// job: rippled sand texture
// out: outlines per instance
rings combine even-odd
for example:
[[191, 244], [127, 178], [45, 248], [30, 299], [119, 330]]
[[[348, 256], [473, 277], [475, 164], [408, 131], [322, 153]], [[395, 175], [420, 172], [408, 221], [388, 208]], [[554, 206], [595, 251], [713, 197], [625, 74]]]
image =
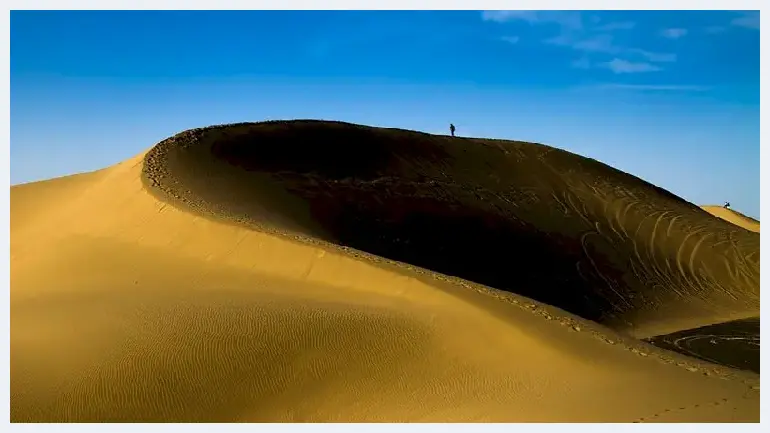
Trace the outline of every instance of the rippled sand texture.
[[156, 145], [148, 152], [102, 171], [11, 187], [11, 421], [498, 421], [504, 422], [759, 421], [759, 375], [664, 351], [636, 339], [759, 315], [759, 235], [734, 226], [658, 188], [592, 160], [538, 144], [443, 137], [337, 123], [304, 121], [225, 126], [187, 131]]

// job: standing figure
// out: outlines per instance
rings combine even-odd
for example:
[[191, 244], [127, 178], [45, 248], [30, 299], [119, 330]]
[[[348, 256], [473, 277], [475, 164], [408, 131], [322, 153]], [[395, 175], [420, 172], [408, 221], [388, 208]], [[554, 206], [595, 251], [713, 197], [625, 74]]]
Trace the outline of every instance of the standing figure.
[[452, 137], [456, 136], [455, 135], [455, 131], [456, 129], [454, 125], [450, 123], [450, 132]]

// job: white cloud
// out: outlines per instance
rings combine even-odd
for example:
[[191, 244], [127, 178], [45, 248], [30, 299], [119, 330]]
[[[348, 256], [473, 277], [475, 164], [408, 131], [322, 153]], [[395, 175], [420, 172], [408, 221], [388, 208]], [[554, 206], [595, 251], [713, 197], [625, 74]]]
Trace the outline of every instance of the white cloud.
[[[601, 34], [586, 38], [577, 38], [572, 34], [564, 34], [546, 40], [543, 42], [555, 45], [564, 46], [587, 54], [634, 55], [642, 57], [647, 62], [633, 62], [616, 58], [603, 65], [616, 73], [631, 73], [657, 71], [662, 69], [651, 63], [668, 63], [677, 61], [677, 54], [667, 53], [658, 53], [636, 48], [624, 48], [614, 44], [612, 35]], [[590, 67], [588, 60], [582, 59], [572, 63], [572, 67], [586, 69]]]
[[609, 35], [596, 35], [596, 36], [578, 41], [573, 46], [573, 48], [583, 51], [614, 53], [620, 49], [613, 45], [613, 38]]
[[544, 42], [555, 45], [566, 46], [579, 51], [590, 52], [612, 53], [616, 53], [620, 51], [619, 47], [613, 45], [613, 39], [611, 35], [602, 34], [586, 38], [577, 38], [569, 34], [563, 34], [559, 36], [545, 40]]
[[[631, 61], [616, 58], [602, 65], [618, 73], [626, 73], [656, 71], [662, 69], [652, 63], [674, 62], [677, 58], [675, 54], [657, 53], [635, 48], [624, 47], [616, 44], [613, 35], [607, 32], [619, 30], [627, 30], [635, 28], [636, 24], [630, 21], [621, 21], [602, 23], [597, 15], [583, 15], [577, 11], [527, 11], [482, 11], [482, 19], [501, 23], [516, 21], [523, 21], [533, 25], [556, 24], [559, 28], [557, 35], [541, 40], [547, 44], [566, 47], [584, 54], [580, 60], [572, 62], [572, 67], [586, 69], [592, 67], [592, 60], [587, 56], [604, 55], [618, 56], [627, 55], [640, 57], [645, 61], [636, 63]], [[666, 37], [677, 38], [686, 35], [687, 29], [671, 28], [662, 32]], [[519, 37], [504, 37], [500, 39], [513, 43], [519, 42]], [[583, 26], [584, 21], [588, 26]]]
[[688, 33], [688, 30], [683, 28], [669, 28], [661, 31], [661, 35], [664, 37], [672, 39], [676, 39], [680, 38], [684, 36]]
[[535, 15], [535, 11], [482, 11], [482, 19], [486, 21], [505, 22], [515, 20], [524, 20], [529, 21], [533, 19]]
[[544, 40], [543, 42], [550, 44], [564, 46], [572, 46], [575, 41], [571, 35], [567, 34], [563, 34], [561, 35]]
[[727, 29], [723, 26], [720, 26], [716, 25], [714, 26], [710, 26], [705, 28], [705, 31], [710, 34], [715, 34], [724, 32]]
[[578, 29], [582, 28], [582, 17], [579, 11], [535, 11], [527, 10], [523, 11], [508, 10], [504, 11], [482, 11], [482, 19], [486, 21], [503, 22], [516, 21], [516, 20], [528, 22], [532, 24], [541, 24], [552, 23], [568, 29]]
[[676, 62], [677, 58], [676, 54], [670, 53], [660, 53], [652, 52], [640, 49], [632, 49], [628, 50], [629, 53], [638, 54], [644, 57], [651, 62]]
[[512, 44], [516, 44], [521, 39], [517, 36], [504, 36], [499, 39]]
[[710, 87], [693, 85], [670, 85], [648, 84], [629, 84], [611, 83], [609, 84], [604, 84], [596, 86], [596, 88], [607, 89], [632, 90], [645, 91], [686, 91], [701, 92], [710, 90]]
[[734, 18], [731, 22], [732, 25], [746, 28], [760, 30], [760, 15], [758, 11], [753, 11], [751, 12], [745, 12], [741, 14], [741, 16]]
[[593, 30], [602, 31], [630, 30], [636, 27], [636, 23], [632, 22], [611, 22], [597, 27]]
[[571, 66], [574, 68], [579, 69], [590, 69], [591, 65], [590, 61], [587, 57], [583, 57], [579, 59], [572, 62]]
[[650, 63], [640, 62], [632, 62], [617, 58], [603, 64], [606, 67], [616, 74], [629, 73], [636, 73], [660, 71], [662, 68], [659, 67]]

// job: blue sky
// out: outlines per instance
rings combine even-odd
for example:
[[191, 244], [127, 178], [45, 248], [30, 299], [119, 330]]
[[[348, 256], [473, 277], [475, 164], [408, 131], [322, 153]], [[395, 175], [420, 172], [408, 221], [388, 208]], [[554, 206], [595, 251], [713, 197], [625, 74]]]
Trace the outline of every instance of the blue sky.
[[722, 11], [521, 11], [313, 12], [309, 11], [149, 12], [12, 11], [11, 16], [11, 180], [14, 184], [102, 168], [137, 154], [180, 130], [213, 124], [271, 119], [317, 118], [445, 133], [451, 121], [461, 135], [525, 140], [550, 144], [599, 160], [643, 178], [697, 204], [720, 204], [728, 199], [736, 209], [758, 218], [760, 194], [760, 99], [759, 12]]

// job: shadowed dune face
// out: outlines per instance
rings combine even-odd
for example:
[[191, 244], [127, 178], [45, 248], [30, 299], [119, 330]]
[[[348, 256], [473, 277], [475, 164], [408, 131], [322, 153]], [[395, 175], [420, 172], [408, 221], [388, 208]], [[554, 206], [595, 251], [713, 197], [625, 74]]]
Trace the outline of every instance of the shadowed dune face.
[[656, 346], [715, 363], [760, 373], [760, 321], [759, 317], [732, 321], [678, 332], [653, 338], [647, 340]]
[[646, 337], [759, 314], [759, 235], [731, 225], [657, 187], [598, 162], [543, 145], [518, 142], [443, 137], [401, 130], [372, 128], [336, 122], [296, 121], [231, 125], [186, 131], [159, 144], [145, 157], [145, 181], [159, 198], [250, 225], [336, 244], [524, 295], [639, 337]]

